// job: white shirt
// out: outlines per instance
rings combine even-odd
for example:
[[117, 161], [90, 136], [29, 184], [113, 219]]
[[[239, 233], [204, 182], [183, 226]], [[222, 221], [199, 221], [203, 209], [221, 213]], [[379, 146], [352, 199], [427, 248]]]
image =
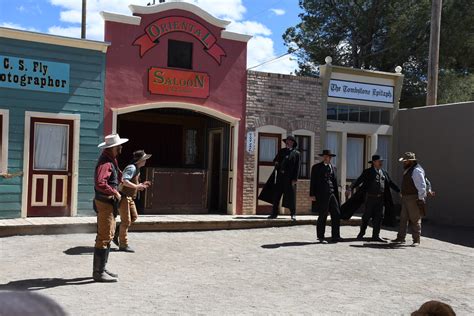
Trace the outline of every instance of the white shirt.
[[[423, 168], [418, 164], [417, 164], [413, 170], [412, 177], [414, 184], [418, 191], [418, 199], [421, 200], [425, 200], [425, 199], [427, 195], [427, 185], [425, 179], [425, 172]], [[404, 175], [408, 170], [410, 169], [408, 169], [404, 171]]]

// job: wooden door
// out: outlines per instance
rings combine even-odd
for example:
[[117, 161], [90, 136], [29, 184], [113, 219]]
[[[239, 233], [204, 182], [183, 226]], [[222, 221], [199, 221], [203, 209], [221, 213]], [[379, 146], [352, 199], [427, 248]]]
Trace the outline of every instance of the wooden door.
[[274, 169], [274, 165], [273, 160], [281, 147], [281, 134], [259, 133], [258, 136], [258, 151], [257, 174], [257, 191], [256, 214], [270, 214], [272, 209], [272, 205], [268, 203], [258, 200], [258, 196], [265, 184]]
[[32, 117], [30, 123], [29, 159], [27, 216], [70, 216], [71, 210], [72, 175], [73, 165], [73, 141], [74, 121], [72, 120], [42, 118]]

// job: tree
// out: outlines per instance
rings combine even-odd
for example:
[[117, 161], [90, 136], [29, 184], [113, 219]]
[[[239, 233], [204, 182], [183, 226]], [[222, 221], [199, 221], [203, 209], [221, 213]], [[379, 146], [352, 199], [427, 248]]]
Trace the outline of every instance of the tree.
[[[301, 21], [294, 27], [288, 28], [283, 37], [287, 46], [298, 58], [299, 69], [296, 74], [313, 76], [317, 74], [317, 65], [328, 55], [332, 57], [335, 64], [356, 68], [391, 71], [398, 65], [402, 65], [405, 78], [401, 102], [401, 106], [416, 106], [424, 104], [426, 89], [426, 80], [431, 7], [431, 0], [300, 0], [299, 4], [303, 11], [300, 15]], [[464, 58], [467, 51], [474, 48], [473, 17], [465, 13], [474, 9], [474, 0], [444, 0], [441, 31], [440, 68], [468, 74], [473, 71], [474, 57]], [[450, 36], [453, 31], [457, 36]], [[450, 80], [445, 75], [444, 80]]]

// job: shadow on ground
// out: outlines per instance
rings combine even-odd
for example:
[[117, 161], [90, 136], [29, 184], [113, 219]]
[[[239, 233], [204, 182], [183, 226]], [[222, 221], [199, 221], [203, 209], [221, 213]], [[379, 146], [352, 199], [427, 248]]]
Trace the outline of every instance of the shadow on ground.
[[[421, 243], [423, 243], [423, 237], [426, 237], [450, 243], [468, 247], [474, 248], [474, 230], [472, 227], [454, 226], [446, 225], [429, 221], [430, 220], [423, 220], [422, 225], [422, 236]], [[384, 229], [394, 231], [398, 231], [398, 225], [393, 228], [388, 227], [384, 227]], [[407, 237], [407, 241], [411, 239], [410, 232], [409, 230]]]
[[263, 245], [260, 247], [267, 249], [273, 249], [283, 247], [291, 247], [304, 246], [309, 245], [318, 244], [318, 242], [284, 242], [286, 243], [282, 243], [270, 244]]
[[86, 255], [93, 254], [94, 250], [94, 247], [84, 246], [76, 246], [78, 247], [73, 247], [68, 249], [64, 251], [65, 254], [70, 255]]
[[404, 245], [393, 243], [365, 243], [361, 245], [350, 245], [350, 247], [359, 248], [364, 248], [383, 249], [402, 249], [410, 246], [406, 245]]
[[35, 291], [40, 290], [62, 286], [75, 285], [82, 285], [96, 282], [90, 277], [83, 277], [81, 278], [66, 279], [58, 278], [48, 278], [28, 279], [22, 280], [12, 281], [6, 284], [0, 284], [0, 290], [21, 291]]

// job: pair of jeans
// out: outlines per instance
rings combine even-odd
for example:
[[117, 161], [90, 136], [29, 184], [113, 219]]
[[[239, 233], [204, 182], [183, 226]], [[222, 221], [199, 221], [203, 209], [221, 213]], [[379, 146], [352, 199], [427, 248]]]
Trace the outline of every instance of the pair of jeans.
[[102, 201], [95, 199], [95, 203], [97, 210], [97, 233], [96, 237], [95, 248], [100, 249], [106, 249], [112, 240], [114, 236], [116, 223], [114, 213], [114, 208], [111, 203]]
[[123, 197], [119, 207], [120, 218], [121, 220], [119, 231], [119, 243], [120, 247], [124, 247], [128, 246], [128, 230], [132, 223], [136, 221], [138, 217], [137, 209], [136, 208], [135, 203], [132, 197]]

